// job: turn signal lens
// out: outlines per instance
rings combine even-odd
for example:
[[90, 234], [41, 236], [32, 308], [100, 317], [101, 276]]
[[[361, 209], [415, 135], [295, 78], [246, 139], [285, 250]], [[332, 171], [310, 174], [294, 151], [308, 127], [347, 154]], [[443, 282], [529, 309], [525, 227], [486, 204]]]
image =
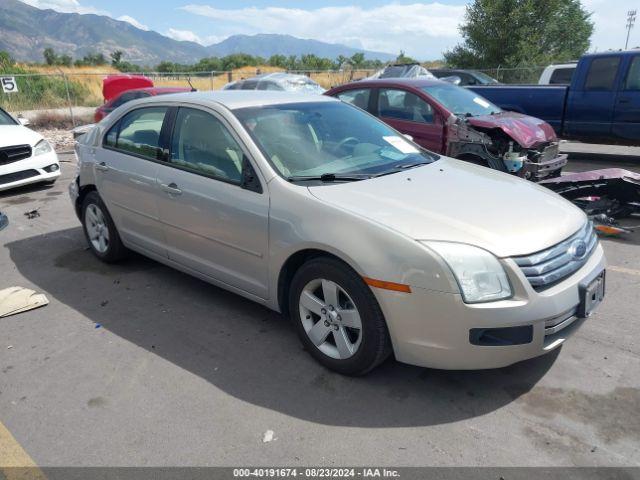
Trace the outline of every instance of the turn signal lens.
[[374, 279], [366, 277], [363, 277], [363, 279], [367, 285], [377, 288], [394, 291], [406, 293], [411, 293], [411, 289], [409, 285], [400, 284], [396, 283], [379, 280]]

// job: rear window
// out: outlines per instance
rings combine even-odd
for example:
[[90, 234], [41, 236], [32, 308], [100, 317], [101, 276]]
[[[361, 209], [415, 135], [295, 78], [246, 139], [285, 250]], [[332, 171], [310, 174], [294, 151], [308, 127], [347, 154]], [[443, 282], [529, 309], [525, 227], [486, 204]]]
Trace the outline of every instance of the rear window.
[[559, 68], [554, 71], [550, 77], [549, 84], [557, 84], [561, 85], [570, 84], [576, 67], [567, 67], [565, 68]]
[[605, 57], [594, 59], [591, 63], [585, 85], [585, 90], [596, 90], [605, 91], [612, 90], [613, 88], [617, 72], [620, 61], [620, 57]]

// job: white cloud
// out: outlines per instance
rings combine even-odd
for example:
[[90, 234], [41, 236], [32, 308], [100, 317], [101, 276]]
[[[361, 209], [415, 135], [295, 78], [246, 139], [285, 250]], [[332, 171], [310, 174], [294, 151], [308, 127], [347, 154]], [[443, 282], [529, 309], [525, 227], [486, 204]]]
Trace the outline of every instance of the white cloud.
[[354, 44], [356, 38], [364, 49], [398, 53], [401, 48], [408, 54], [422, 58], [439, 58], [442, 51], [455, 45], [461, 39], [457, 28], [464, 16], [465, 7], [460, 5], [449, 5], [434, 2], [405, 5], [391, 4], [366, 9], [356, 6], [325, 7], [309, 10], [294, 8], [269, 7], [263, 8], [252, 7], [237, 9], [220, 9], [205, 5], [190, 4], [179, 8], [185, 11], [216, 20], [215, 30], [228, 36], [235, 33], [253, 34], [258, 33], [284, 33], [303, 38], [311, 38], [332, 43]]
[[24, 3], [40, 9], [51, 9], [59, 12], [70, 13], [76, 13], [85, 14], [90, 13], [104, 15], [111, 15], [107, 12], [90, 6], [81, 5], [78, 0], [20, 0]]
[[175, 40], [182, 41], [189, 41], [198, 43], [206, 46], [220, 41], [227, 37], [214, 36], [214, 35], [203, 37], [198, 35], [192, 31], [188, 30], [183, 30], [170, 28], [163, 34]]
[[150, 30], [148, 26], [144, 25], [134, 18], [128, 15], [123, 15], [117, 18], [117, 20], [123, 21], [128, 23], [139, 29], [146, 31]]

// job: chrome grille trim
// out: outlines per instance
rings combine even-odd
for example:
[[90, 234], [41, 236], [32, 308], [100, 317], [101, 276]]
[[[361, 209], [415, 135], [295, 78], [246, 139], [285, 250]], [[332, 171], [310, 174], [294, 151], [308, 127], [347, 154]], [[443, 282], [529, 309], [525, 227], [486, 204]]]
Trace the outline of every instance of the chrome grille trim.
[[[543, 289], [567, 277], [579, 269], [588, 261], [598, 242], [597, 235], [590, 221], [575, 234], [558, 244], [547, 249], [527, 256], [512, 257], [530, 283], [536, 289]], [[580, 240], [584, 242], [585, 254], [576, 258], [574, 250], [575, 246]]]

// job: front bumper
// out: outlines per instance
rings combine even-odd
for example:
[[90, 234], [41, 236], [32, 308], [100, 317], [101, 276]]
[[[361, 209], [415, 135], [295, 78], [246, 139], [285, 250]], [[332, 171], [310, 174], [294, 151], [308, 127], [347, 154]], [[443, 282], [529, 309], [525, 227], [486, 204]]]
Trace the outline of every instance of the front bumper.
[[[58, 178], [61, 174], [59, 161], [56, 153], [53, 151], [42, 155], [32, 156], [28, 158], [4, 165], [0, 165], [0, 191], [8, 190], [14, 188], [35, 183], [52, 181]], [[55, 171], [49, 170], [55, 165]]]
[[[559, 347], [585, 321], [576, 317], [575, 313], [580, 302], [580, 290], [606, 268], [602, 247], [598, 245], [585, 265], [563, 281], [541, 292], [534, 291], [513, 260], [506, 260], [507, 272], [514, 287], [514, 297], [508, 300], [479, 304], [465, 304], [460, 295], [426, 290], [412, 287], [412, 294], [375, 289], [375, 294], [385, 315], [392, 340], [395, 355], [398, 361], [425, 367], [445, 369], [478, 369], [499, 368], [547, 353]], [[491, 329], [521, 326], [532, 327], [532, 338], [528, 343], [516, 345], [481, 346], [472, 344], [470, 336], [473, 329]]]
[[521, 170], [518, 174], [525, 178], [533, 180], [540, 180], [546, 178], [560, 176], [561, 170], [568, 162], [568, 154], [561, 154], [554, 158], [549, 160], [535, 162], [531, 161], [527, 161]]

